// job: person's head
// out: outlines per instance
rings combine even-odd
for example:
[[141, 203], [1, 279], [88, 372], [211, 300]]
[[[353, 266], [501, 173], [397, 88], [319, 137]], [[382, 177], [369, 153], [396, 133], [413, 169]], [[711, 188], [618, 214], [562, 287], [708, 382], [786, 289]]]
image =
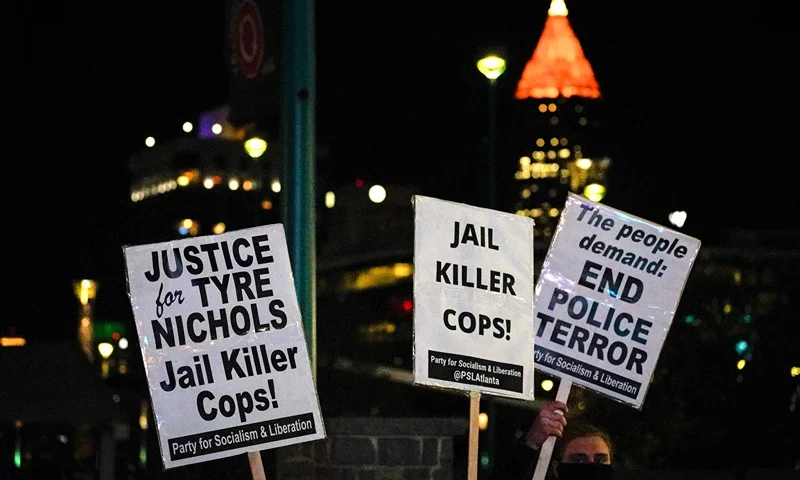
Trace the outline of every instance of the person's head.
[[568, 425], [560, 441], [556, 457], [556, 472], [560, 480], [585, 479], [611, 479], [611, 466], [613, 455], [612, 444], [608, 434], [596, 427], [589, 425]]

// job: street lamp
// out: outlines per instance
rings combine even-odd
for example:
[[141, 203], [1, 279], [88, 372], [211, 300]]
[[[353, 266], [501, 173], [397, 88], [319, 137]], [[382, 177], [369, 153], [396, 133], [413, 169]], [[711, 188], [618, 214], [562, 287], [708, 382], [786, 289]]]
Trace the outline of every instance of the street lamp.
[[502, 58], [496, 55], [490, 55], [480, 59], [477, 63], [477, 68], [489, 81], [489, 128], [488, 137], [487, 160], [486, 164], [487, 172], [487, 184], [488, 208], [495, 208], [496, 200], [496, 182], [495, 178], [496, 172], [496, 161], [495, 157], [496, 153], [496, 112], [495, 99], [496, 81], [504, 72], [506, 68], [506, 61]]
[[267, 148], [267, 142], [261, 138], [257, 137], [253, 137], [245, 141], [244, 145], [245, 149], [250, 156], [255, 159], [263, 155]]
[[109, 374], [109, 358], [114, 350], [113, 345], [107, 342], [103, 342], [98, 344], [97, 348], [102, 358], [101, 368], [103, 378], [108, 378]]

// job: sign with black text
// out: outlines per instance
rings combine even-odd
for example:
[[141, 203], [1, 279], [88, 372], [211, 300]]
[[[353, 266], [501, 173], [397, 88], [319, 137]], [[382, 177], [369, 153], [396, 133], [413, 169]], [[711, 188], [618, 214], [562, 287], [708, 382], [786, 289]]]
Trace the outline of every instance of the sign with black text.
[[529, 400], [534, 398], [533, 369], [533, 220], [527, 217], [417, 195], [413, 197], [415, 213], [414, 283], [414, 383], [472, 391]]
[[314, 384], [282, 225], [269, 225], [221, 234], [124, 248], [129, 292], [150, 391], [164, 466], [169, 468], [324, 438], [324, 427]]
[[659, 355], [701, 243], [696, 239], [570, 193], [540, 274], [535, 296], [535, 362], [538, 370], [563, 378], [569, 378], [577, 384], [637, 408], [641, 408]]

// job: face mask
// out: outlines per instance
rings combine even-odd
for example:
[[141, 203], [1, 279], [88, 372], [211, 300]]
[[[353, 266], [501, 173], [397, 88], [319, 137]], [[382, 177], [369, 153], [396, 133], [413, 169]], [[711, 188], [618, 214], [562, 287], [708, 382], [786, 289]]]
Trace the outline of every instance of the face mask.
[[594, 463], [561, 463], [557, 466], [558, 480], [611, 480], [613, 472], [611, 465]]

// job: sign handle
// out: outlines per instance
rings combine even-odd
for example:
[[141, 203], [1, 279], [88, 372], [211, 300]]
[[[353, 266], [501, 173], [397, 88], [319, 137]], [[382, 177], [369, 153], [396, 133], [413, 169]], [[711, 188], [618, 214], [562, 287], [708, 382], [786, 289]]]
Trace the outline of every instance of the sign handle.
[[266, 477], [260, 453], [258, 450], [254, 452], [248, 452], [247, 454], [251, 473], [253, 480], [266, 480]]
[[[546, 475], [556, 440], [556, 436], [549, 436], [541, 447], [536, 468], [533, 476], [533, 480], [544, 480]], [[566, 404], [568, 399], [572, 384], [571, 380], [562, 378], [559, 383], [559, 386], [557, 391], [556, 400]]]
[[479, 427], [478, 423], [480, 411], [480, 401], [481, 393], [477, 391], [470, 391], [469, 438], [468, 449], [468, 480], [477, 480], [478, 476], [478, 453], [479, 431]]

